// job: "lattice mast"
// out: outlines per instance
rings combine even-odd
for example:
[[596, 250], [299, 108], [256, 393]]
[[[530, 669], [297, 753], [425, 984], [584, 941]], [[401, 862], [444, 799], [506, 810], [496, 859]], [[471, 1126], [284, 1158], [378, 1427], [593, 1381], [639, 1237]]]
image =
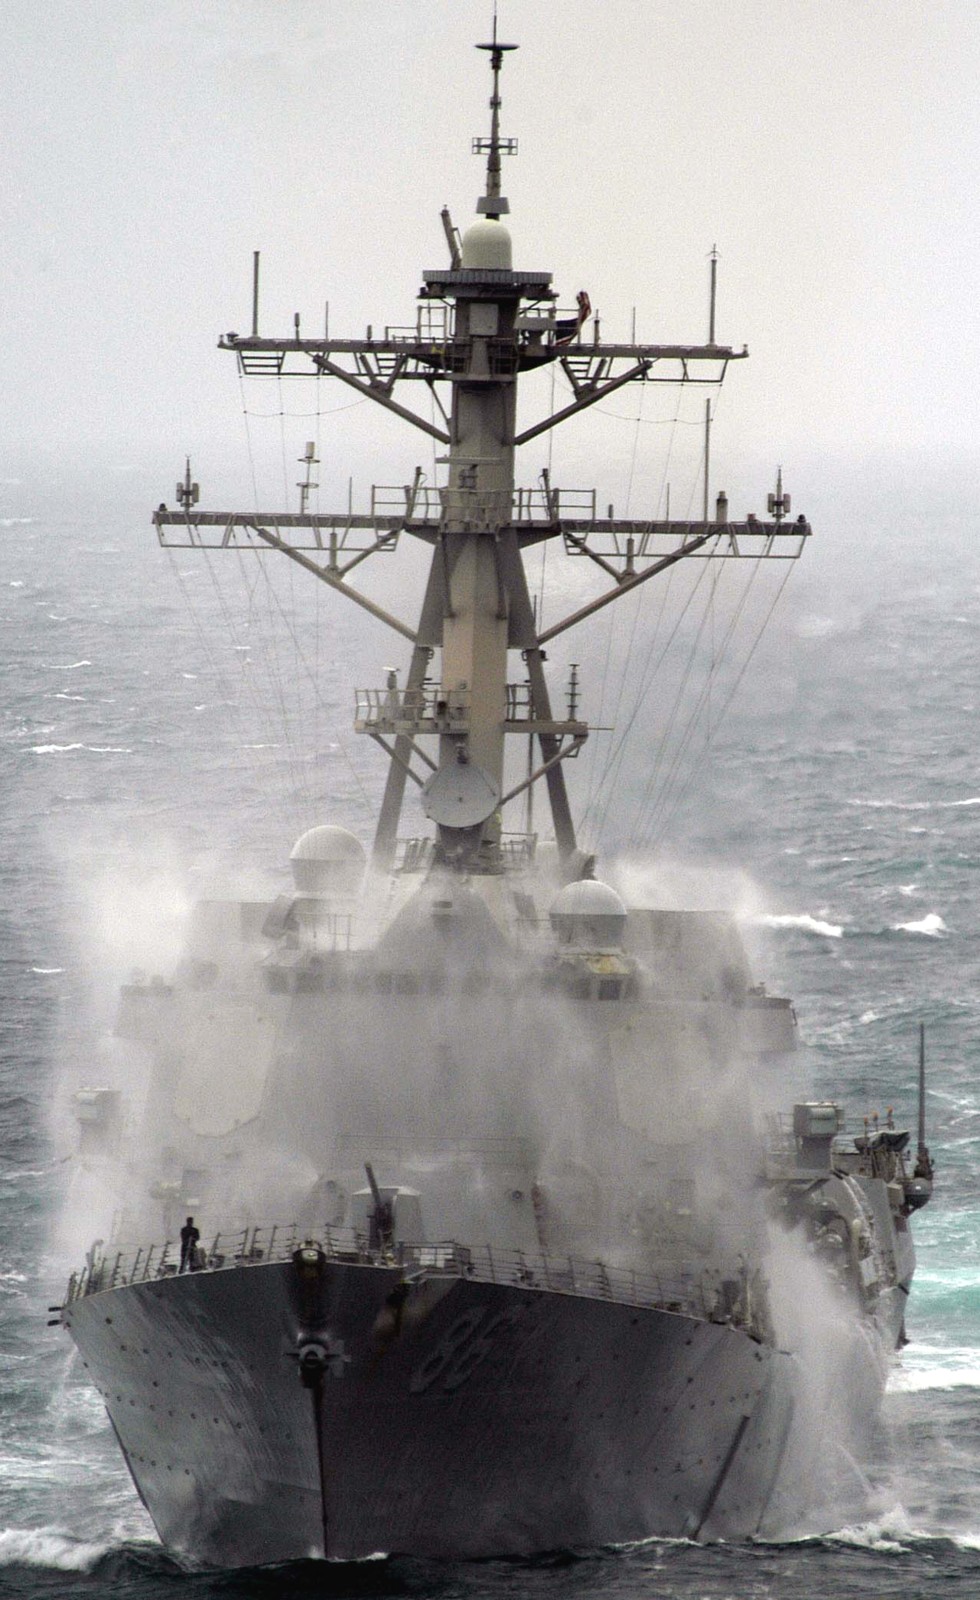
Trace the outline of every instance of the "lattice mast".
[[[516, 449], [629, 382], [720, 383], [730, 361], [747, 355], [714, 341], [714, 274], [709, 344], [700, 346], [603, 343], [596, 318], [590, 339], [583, 337], [592, 309], [583, 290], [573, 311], [558, 311], [549, 272], [514, 270], [500, 160], [518, 146], [500, 135], [500, 75], [505, 55], [517, 47], [497, 41], [495, 25], [488, 52], [492, 76], [490, 136], [473, 140], [473, 152], [486, 155], [486, 189], [477, 202], [477, 218], [460, 239], [443, 210], [451, 265], [424, 273], [417, 326], [356, 339], [303, 338], [297, 315], [292, 339], [265, 338], [258, 334], [258, 258], [254, 266], [252, 334], [227, 333], [219, 347], [234, 350], [244, 375], [333, 376], [444, 444], [445, 483], [435, 491], [416, 480], [395, 496], [376, 488], [368, 514], [315, 514], [303, 492], [300, 513], [199, 512], [184, 483], [178, 486], [178, 512], [160, 508], [153, 518], [162, 544], [229, 546], [246, 542], [275, 548], [412, 640], [412, 656], [403, 686], [393, 672], [383, 690], [358, 692], [357, 726], [385, 749], [390, 764], [374, 842], [374, 865], [386, 870], [394, 859], [406, 781], [420, 785], [424, 809], [437, 828], [437, 856], [468, 871], [502, 871], [501, 808], [541, 778], [546, 783], [559, 855], [570, 873], [576, 871], [576, 840], [562, 767], [589, 735], [573, 704], [564, 718], [553, 716], [542, 647], [560, 633], [681, 559], [697, 555], [796, 557], [811, 529], [802, 518], [788, 525], [782, 495], [774, 522], [728, 523], [726, 499], [719, 495], [715, 520], [697, 523], [598, 518], [594, 493], [561, 491], [544, 472], [535, 491], [515, 489]], [[612, 582], [596, 598], [543, 632], [537, 631], [523, 565], [525, 547], [559, 537], [568, 553], [589, 558]], [[391, 550], [403, 532], [430, 544], [433, 556], [419, 621], [413, 629], [346, 582], [351, 570], [372, 555]], [[572, 402], [519, 434], [516, 425], [519, 375], [558, 362], [572, 387]], [[536, 738], [541, 758], [509, 792], [505, 792], [505, 737], [513, 732]], [[397, 383], [424, 382], [436, 397], [444, 426], [435, 425], [393, 398]], [[508, 683], [510, 653], [521, 652], [526, 681]], [[450, 385], [447, 409], [436, 386]]]

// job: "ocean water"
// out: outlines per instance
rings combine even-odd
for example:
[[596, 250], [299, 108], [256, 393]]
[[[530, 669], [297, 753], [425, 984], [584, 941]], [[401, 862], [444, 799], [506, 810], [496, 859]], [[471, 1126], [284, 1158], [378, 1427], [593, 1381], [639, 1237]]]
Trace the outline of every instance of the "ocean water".
[[[142, 508], [159, 498], [151, 481], [118, 495], [93, 486], [4, 484], [0, 501], [0, 612], [2, 619], [0, 910], [0, 1319], [0, 1593], [18, 1596], [252, 1596], [587, 1597], [938, 1597], [980, 1594], [980, 790], [974, 730], [980, 646], [980, 566], [963, 539], [937, 577], [885, 569], [836, 593], [826, 567], [788, 591], [778, 623], [676, 818], [667, 848], [682, 860], [746, 875], [746, 933], [768, 987], [794, 996], [805, 1046], [799, 1064], [816, 1093], [842, 1097], [857, 1115], [894, 1105], [900, 1119], [913, 1115], [918, 1022], [927, 1024], [929, 1141], [938, 1165], [937, 1198], [915, 1223], [920, 1263], [907, 1321], [910, 1340], [891, 1379], [869, 1521], [796, 1544], [707, 1545], [654, 1541], [625, 1549], [563, 1552], [535, 1561], [446, 1565], [403, 1560], [232, 1574], [188, 1572], [160, 1551], [95, 1396], [78, 1380], [65, 1336], [45, 1319], [63, 1292], [67, 1255], [57, 1225], [71, 1162], [65, 1086], [94, 1073], [106, 1044], [117, 983], [134, 966], [164, 965], [183, 903], [249, 861], [265, 887], [277, 888], [295, 834], [325, 816], [364, 827], [378, 779], [374, 755], [349, 736], [351, 682], [377, 683], [391, 647], [380, 632], [259, 565], [240, 564], [219, 595], [201, 558], [159, 552]], [[626, 769], [613, 829], [625, 833], [643, 771]]]

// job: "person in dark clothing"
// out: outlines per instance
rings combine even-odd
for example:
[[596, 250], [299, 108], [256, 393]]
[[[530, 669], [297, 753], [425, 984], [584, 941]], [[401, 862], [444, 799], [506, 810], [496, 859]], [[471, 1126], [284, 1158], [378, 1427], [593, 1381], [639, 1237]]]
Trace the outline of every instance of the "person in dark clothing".
[[195, 1262], [195, 1252], [201, 1234], [194, 1224], [193, 1216], [188, 1216], [185, 1224], [180, 1231], [181, 1251], [179, 1271], [193, 1270]]

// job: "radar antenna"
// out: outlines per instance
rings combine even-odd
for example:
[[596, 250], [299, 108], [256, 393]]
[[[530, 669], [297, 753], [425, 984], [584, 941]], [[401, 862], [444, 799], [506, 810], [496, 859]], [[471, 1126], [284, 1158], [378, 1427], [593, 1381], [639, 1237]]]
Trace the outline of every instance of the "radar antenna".
[[499, 131], [499, 114], [501, 105], [499, 78], [505, 52], [518, 49], [518, 45], [500, 42], [497, 38], [497, 13], [495, 4], [493, 20], [493, 35], [491, 43], [478, 44], [476, 48], [490, 53], [493, 78], [493, 92], [489, 103], [491, 111], [491, 129], [489, 139], [477, 137], [472, 140], [472, 154], [487, 154], [486, 193], [477, 200], [477, 212], [497, 220], [509, 211], [508, 201], [501, 193], [501, 153], [516, 154], [518, 146], [517, 139], [501, 139]]

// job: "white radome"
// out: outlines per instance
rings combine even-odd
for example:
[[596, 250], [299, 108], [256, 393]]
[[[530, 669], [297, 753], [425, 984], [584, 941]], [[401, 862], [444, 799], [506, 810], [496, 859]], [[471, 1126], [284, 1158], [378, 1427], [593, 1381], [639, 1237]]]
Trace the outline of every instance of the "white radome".
[[512, 270], [512, 244], [510, 232], [501, 221], [489, 217], [477, 218], [464, 233], [461, 244], [461, 260], [463, 268], [499, 270]]
[[302, 834], [291, 851], [290, 860], [296, 889], [302, 893], [316, 894], [356, 891], [365, 868], [367, 856], [363, 845], [354, 834], [339, 826], [326, 824], [311, 828]]
[[600, 880], [584, 879], [566, 885], [553, 900], [549, 909], [550, 921], [560, 944], [586, 950], [621, 948], [627, 920], [626, 906], [616, 891]]

